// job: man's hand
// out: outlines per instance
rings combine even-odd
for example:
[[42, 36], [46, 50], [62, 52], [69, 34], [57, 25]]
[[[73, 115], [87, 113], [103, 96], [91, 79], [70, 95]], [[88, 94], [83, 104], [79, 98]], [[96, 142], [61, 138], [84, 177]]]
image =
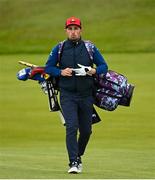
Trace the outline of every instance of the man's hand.
[[61, 71], [61, 75], [64, 76], [72, 76], [72, 68], [66, 68], [62, 70]]
[[96, 69], [95, 68], [91, 68], [91, 70], [86, 73], [91, 76], [92, 75], [96, 73]]

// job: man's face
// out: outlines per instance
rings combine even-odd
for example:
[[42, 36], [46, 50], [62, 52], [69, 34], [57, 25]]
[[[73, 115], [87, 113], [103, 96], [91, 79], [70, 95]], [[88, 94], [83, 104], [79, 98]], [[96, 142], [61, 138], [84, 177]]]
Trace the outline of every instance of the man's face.
[[73, 40], [74, 41], [75, 39], [75, 41], [79, 39], [80, 39], [81, 35], [81, 31], [82, 32], [80, 28], [81, 27], [79, 27], [75, 25], [71, 25], [66, 28], [66, 33], [68, 37], [68, 39]]

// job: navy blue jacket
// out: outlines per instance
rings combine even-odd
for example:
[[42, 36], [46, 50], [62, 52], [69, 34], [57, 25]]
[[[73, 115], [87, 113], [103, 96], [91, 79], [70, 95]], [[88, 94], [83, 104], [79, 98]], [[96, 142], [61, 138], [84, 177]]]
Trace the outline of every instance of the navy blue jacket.
[[[76, 43], [69, 40], [68, 40], [64, 43], [60, 61], [59, 63], [59, 58], [58, 53], [59, 49], [59, 45], [55, 46], [51, 52], [45, 67], [45, 72], [50, 75], [53, 76], [60, 76], [59, 85], [60, 89], [63, 89], [69, 91], [78, 92], [81, 94], [92, 94], [93, 84], [93, 77], [91, 76], [75, 76], [73, 73], [73, 76], [69, 77], [61, 76], [61, 69], [64, 69], [68, 67], [71, 68], [78, 68], [77, 64], [80, 64], [93, 67], [93, 63], [96, 64], [96, 72], [97, 74], [106, 73], [108, 69], [108, 67], [105, 61], [100, 53], [96, 47], [94, 45], [93, 62], [90, 58], [87, 50], [85, 46], [84, 41], [81, 40], [77, 42]], [[58, 66], [56, 65], [59, 64]]]

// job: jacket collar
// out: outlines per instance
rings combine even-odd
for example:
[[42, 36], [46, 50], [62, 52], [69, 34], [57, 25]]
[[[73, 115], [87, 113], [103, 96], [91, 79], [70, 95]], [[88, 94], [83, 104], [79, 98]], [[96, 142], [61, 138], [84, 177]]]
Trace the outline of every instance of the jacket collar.
[[82, 41], [81, 38], [80, 39], [75, 41], [68, 39], [67, 40], [70, 45], [74, 45], [75, 46], [79, 44], [81, 44]]

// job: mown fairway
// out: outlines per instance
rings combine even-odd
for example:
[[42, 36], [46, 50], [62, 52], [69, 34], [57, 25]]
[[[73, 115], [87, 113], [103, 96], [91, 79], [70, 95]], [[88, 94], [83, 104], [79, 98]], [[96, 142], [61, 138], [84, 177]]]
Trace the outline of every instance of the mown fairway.
[[131, 107], [119, 107], [115, 112], [108, 112], [97, 109], [103, 121], [93, 126], [93, 133], [84, 158], [83, 157], [84, 171], [81, 175], [69, 175], [66, 173], [68, 160], [65, 145], [65, 129], [61, 124], [57, 113], [52, 113], [48, 111], [47, 97], [42, 93], [38, 84], [32, 81], [23, 82], [16, 80], [16, 72], [22, 68], [17, 62], [22, 59], [43, 65], [48, 55], [4, 55], [0, 56], [0, 99], [1, 103], [0, 124], [0, 178], [155, 178], [155, 144], [154, 140], [155, 136], [154, 109], [154, 92], [155, 87], [154, 82], [155, 78], [154, 73], [154, 65], [155, 53], [151, 53], [125, 54], [104, 54], [110, 68], [122, 73], [128, 77], [129, 81], [136, 86], [134, 95], [132, 100]]

